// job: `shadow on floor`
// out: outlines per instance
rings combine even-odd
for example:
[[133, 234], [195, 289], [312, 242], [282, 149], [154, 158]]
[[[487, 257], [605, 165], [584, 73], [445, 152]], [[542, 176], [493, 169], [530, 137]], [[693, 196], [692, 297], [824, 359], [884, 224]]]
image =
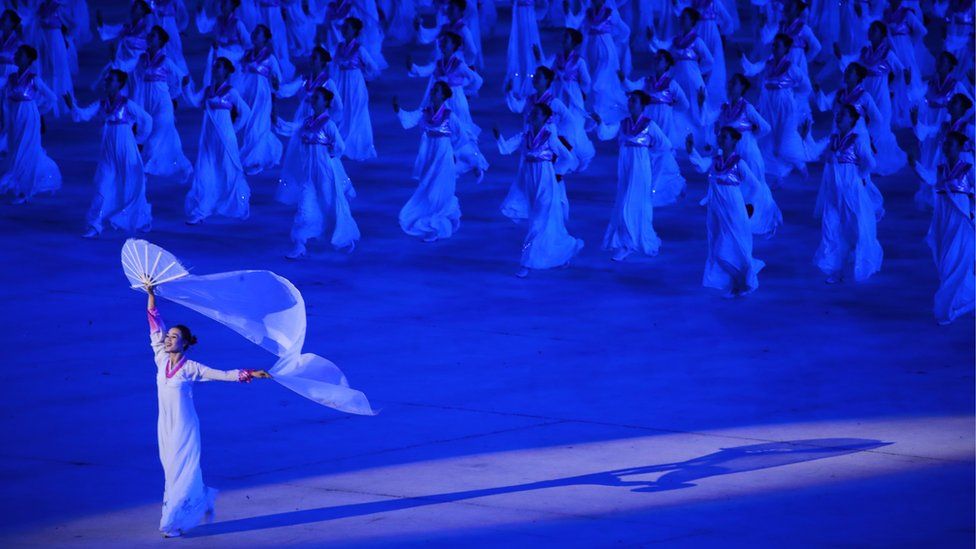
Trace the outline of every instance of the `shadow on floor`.
[[[297, 525], [400, 510], [496, 495], [548, 488], [577, 485], [599, 485], [611, 487], [630, 487], [633, 492], [656, 492], [695, 487], [694, 481], [716, 476], [765, 469], [871, 450], [892, 444], [875, 440], [849, 438], [786, 441], [725, 448], [713, 453], [681, 462], [651, 465], [514, 485], [423, 496], [388, 499], [378, 501], [273, 514], [204, 525], [188, 533], [186, 537], [198, 537]], [[659, 472], [665, 473], [655, 480], [627, 479]]]

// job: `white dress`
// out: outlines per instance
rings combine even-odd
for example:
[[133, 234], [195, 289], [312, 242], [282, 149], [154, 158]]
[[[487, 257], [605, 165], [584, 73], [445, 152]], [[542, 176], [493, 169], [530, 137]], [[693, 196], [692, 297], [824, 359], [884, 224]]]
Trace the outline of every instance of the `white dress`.
[[944, 163], [939, 169], [932, 221], [927, 237], [939, 275], [940, 284], [934, 298], [934, 314], [940, 323], [948, 323], [965, 314], [972, 312], [975, 308], [976, 278], [974, 274], [974, 241], [976, 237], [973, 218], [973, 166], [969, 163], [961, 160], [951, 167]]
[[217, 491], [204, 485], [200, 465], [201, 446], [199, 421], [193, 402], [193, 383], [199, 381], [219, 380], [224, 381], [239, 381], [241, 370], [216, 370], [184, 357], [181, 365], [169, 368], [169, 358], [164, 350], [165, 326], [157, 308], [148, 311], [151, 345], [157, 370], [156, 377], [158, 401], [158, 416], [157, 431], [160, 460], [164, 471], [165, 484], [162, 511], [159, 530], [165, 534], [179, 534], [196, 526], [213, 513]]
[[14, 73], [7, 78], [3, 91], [3, 118], [10, 150], [0, 165], [0, 192], [10, 192], [26, 200], [40, 192], [54, 192], [61, 187], [62, 177], [58, 166], [47, 154], [42, 145], [40, 129], [40, 113], [56, 101], [53, 93], [41, 79], [32, 72], [28, 71], [21, 75]]

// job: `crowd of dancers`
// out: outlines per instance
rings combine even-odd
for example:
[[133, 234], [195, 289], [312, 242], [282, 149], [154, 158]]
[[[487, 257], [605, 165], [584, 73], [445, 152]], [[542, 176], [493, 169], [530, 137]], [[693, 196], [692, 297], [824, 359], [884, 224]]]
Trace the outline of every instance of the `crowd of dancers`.
[[[603, 242], [614, 260], [658, 253], [661, 242], [653, 227], [653, 210], [682, 199], [689, 170], [704, 174], [708, 251], [703, 284], [736, 297], [756, 290], [763, 262], [753, 256], [753, 237], [772, 238], [784, 220], [773, 195], [807, 174], [811, 163], [823, 162], [823, 176], [814, 208], [823, 229], [813, 260], [830, 282], [867, 279], [881, 268], [883, 253], [875, 230], [885, 211], [876, 179], [909, 170], [918, 182], [917, 206], [933, 212], [928, 237], [941, 282], [935, 297], [935, 317], [944, 324], [974, 309], [973, 47], [974, 7], [972, 0], [629, 0], [513, 0], [504, 80], [490, 86], [524, 122], [521, 131], [509, 137], [491, 128], [500, 154], [519, 154], [517, 175], [501, 205], [502, 214], [527, 225], [518, 274], [567, 265], [584, 245], [568, 231], [567, 181], [593, 164], [595, 139], [618, 141], [617, 194]], [[391, 105], [404, 129], [420, 129], [420, 147], [411, 172], [418, 186], [398, 215], [402, 230], [427, 242], [450, 237], [459, 229], [461, 214], [454, 186], [462, 175], [481, 182], [489, 166], [480, 149], [486, 141], [468, 106], [484, 85], [483, 37], [498, 33], [495, 0], [206, 0], [192, 7], [179, 0], [133, 0], [127, 22], [109, 24], [97, 10], [92, 23], [85, 0], [7, 0], [0, 21], [0, 66], [4, 70], [0, 186], [18, 204], [61, 187], [60, 170], [43, 148], [44, 114], [104, 123], [85, 237], [97, 237], [107, 226], [126, 231], [149, 231], [153, 217], [146, 196], [146, 175], [188, 182], [186, 223], [199, 224], [214, 214], [243, 220], [249, 216], [249, 176], [274, 169], [281, 176], [275, 198], [296, 208], [288, 258], [302, 258], [311, 239], [326, 237], [336, 249], [352, 251], [361, 237], [351, 204], [357, 193], [342, 164], [376, 159], [367, 82], [403, 68], [389, 66], [383, 52], [386, 45], [432, 44], [432, 54], [405, 62], [408, 75], [428, 80], [422, 102], [415, 111]], [[111, 44], [114, 54], [97, 80], [102, 99], [85, 106], [74, 101], [79, 49], [96, 37]], [[186, 158], [174, 114], [176, 104], [203, 109], [196, 161]], [[204, 74], [191, 75], [181, 45], [192, 24], [210, 43]], [[555, 53], [543, 50], [539, 27], [562, 29]], [[298, 96], [299, 107], [292, 116], [280, 111], [278, 99]]]

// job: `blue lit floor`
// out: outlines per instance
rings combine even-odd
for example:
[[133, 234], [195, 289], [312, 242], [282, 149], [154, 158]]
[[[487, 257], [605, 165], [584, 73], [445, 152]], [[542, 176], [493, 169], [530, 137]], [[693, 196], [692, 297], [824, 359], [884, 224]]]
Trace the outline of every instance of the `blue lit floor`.
[[[274, 270], [299, 286], [310, 308], [307, 349], [333, 359], [383, 412], [377, 417], [348, 417], [315, 405], [273, 383], [201, 385], [195, 393], [203, 431], [203, 467], [207, 483], [222, 490], [215, 523], [195, 530], [189, 539], [164, 542], [156, 531], [163, 484], [155, 443], [155, 387], [141, 294], [128, 290], [117, 258], [125, 235], [109, 232], [94, 242], [80, 239], [100, 128], [50, 120], [45, 143], [66, 174], [63, 192], [22, 207], [0, 204], [0, 335], [6, 357], [1, 371], [0, 542], [4, 546], [131, 547], [169, 542], [193, 546], [388, 545], [634, 546], [655, 543], [701, 546], [907, 545], [971, 546], [974, 532], [973, 316], [939, 328], [929, 310], [937, 278], [923, 238], [929, 218], [912, 207], [913, 179], [906, 174], [881, 180], [889, 214], [878, 228], [886, 256], [883, 271], [866, 284], [827, 286], [811, 262], [819, 233], [811, 214], [819, 167], [808, 182], [793, 181], [775, 193], [788, 223], [773, 240], [756, 242], [756, 255], [767, 262], [758, 292], [741, 300], [726, 300], [699, 286], [706, 249], [700, 179], [693, 177], [687, 198], [654, 214], [663, 245], [660, 257], [614, 263], [598, 248], [615, 190], [615, 149], [603, 144], [589, 173], [568, 178], [572, 232], [587, 243], [573, 267], [514, 278], [523, 230], [497, 212], [517, 160], [499, 157], [489, 139], [493, 118], [508, 132], [517, 124], [499, 100], [501, 53], [493, 53], [483, 97], [473, 101], [475, 119], [486, 130], [481, 145], [493, 167], [483, 185], [461, 181], [462, 228], [451, 240], [427, 245], [401, 234], [395, 216], [413, 189], [408, 175], [420, 136], [398, 128], [387, 105], [395, 92], [407, 106], [418, 100], [424, 82], [402, 78], [404, 50], [392, 48], [390, 71], [371, 88], [379, 162], [347, 165], [360, 196], [352, 206], [365, 236], [351, 257], [314, 245], [308, 261], [286, 262], [290, 210], [272, 202], [273, 173], [253, 178], [253, 217], [245, 223], [212, 222], [188, 228], [180, 212], [185, 189], [167, 180], [150, 182], [155, 221], [149, 238], [175, 253], [198, 273], [250, 268]], [[271, 356], [216, 324], [171, 304], [162, 304], [169, 320], [188, 322], [201, 337], [196, 358], [218, 368], [268, 367]], [[179, 116], [188, 155], [194, 157], [201, 113], [184, 109]], [[89, 75], [101, 63], [101, 46], [91, 46], [82, 64]], [[198, 69], [205, 43], [192, 32], [186, 44]], [[502, 35], [490, 42], [495, 52], [505, 51]]]

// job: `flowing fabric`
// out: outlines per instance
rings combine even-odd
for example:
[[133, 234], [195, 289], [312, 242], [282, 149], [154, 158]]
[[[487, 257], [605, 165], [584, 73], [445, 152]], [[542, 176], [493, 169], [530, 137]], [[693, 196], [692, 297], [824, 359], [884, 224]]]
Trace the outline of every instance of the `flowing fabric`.
[[976, 291], [976, 280], [974, 280], [974, 247], [976, 247], [976, 234], [971, 213], [971, 197], [963, 193], [939, 193], [935, 198], [933, 215], [930, 228], [926, 238], [939, 274], [940, 283], [934, 298], [934, 311], [936, 319], [944, 324], [976, 309], [974, 298]]
[[11, 192], [16, 196], [28, 199], [38, 193], [55, 191], [61, 188], [62, 178], [59, 167], [47, 154], [42, 144], [40, 128], [41, 120], [39, 102], [52, 103], [56, 100], [52, 92], [37, 76], [33, 80], [33, 85], [38, 92], [38, 97], [27, 99], [21, 96], [14, 98], [11, 88], [17, 75], [12, 75], [4, 91], [3, 118], [5, 120], [7, 141], [9, 151], [0, 165], [0, 192]]
[[[345, 376], [336, 365], [321, 356], [302, 352], [306, 331], [306, 315], [303, 297], [290, 281], [269, 271], [261, 270], [244, 270], [200, 276], [188, 275], [156, 286], [156, 295], [193, 310], [226, 326], [279, 358], [268, 371], [278, 383], [307, 398], [325, 406], [353, 414], [376, 415], [363, 392], [350, 388]], [[126, 269], [126, 275], [134, 289], [141, 290], [142, 281]], [[150, 244], [149, 258], [156, 251], [166, 252]]]

